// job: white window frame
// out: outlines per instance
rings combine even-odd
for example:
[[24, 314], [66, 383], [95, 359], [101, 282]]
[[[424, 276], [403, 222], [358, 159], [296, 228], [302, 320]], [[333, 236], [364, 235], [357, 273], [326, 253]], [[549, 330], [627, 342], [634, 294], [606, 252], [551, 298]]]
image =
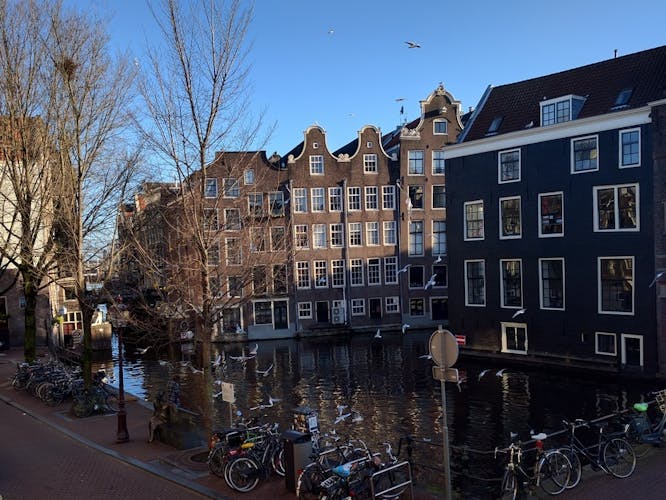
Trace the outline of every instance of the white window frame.
[[[437, 119], [433, 120], [433, 135], [447, 135], [448, 133], [448, 121], [443, 118], [439, 118], [441, 119]], [[437, 129], [437, 124], [441, 124], [443, 123], [444, 125], [444, 132], [438, 132]]]
[[366, 246], [380, 246], [380, 237], [379, 222], [375, 221], [365, 222], [366, 238]]
[[310, 194], [311, 198], [311, 213], [324, 213], [326, 210], [326, 196], [325, 198], [326, 189], [323, 187], [313, 187]]
[[[595, 332], [595, 354], [599, 355], [608, 356], [617, 356], [617, 336], [615, 333], [605, 332]], [[611, 352], [603, 351], [599, 349], [599, 337], [608, 337], [612, 338], [613, 351]]]
[[377, 186], [364, 186], [365, 204], [365, 211], [375, 211], [379, 210], [379, 191]]
[[343, 198], [342, 187], [338, 186], [328, 187], [329, 205], [329, 212], [342, 212], [343, 208]]
[[327, 248], [328, 241], [326, 241], [327, 237], [327, 231], [326, 224], [312, 224], [312, 249], [323, 249]]
[[[600, 186], [593, 186], [593, 204], [594, 232], [600, 232], [604, 233], [613, 232], [636, 232], [640, 231], [640, 192], [638, 183], [629, 183], [627, 184], [610, 185]], [[635, 214], [636, 216], [635, 227], [623, 228], [619, 228], [620, 216], [620, 210], [618, 201], [618, 192], [620, 188], [635, 187]], [[610, 229], [600, 229], [599, 224], [598, 195], [599, 190], [606, 190], [613, 189], [614, 193], [614, 213], [615, 227]]]
[[[446, 220], [431, 220], [431, 244], [432, 252], [433, 256], [441, 256], [447, 254], [447, 239], [446, 224]], [[444, 231], [435, 231], [435, 224], [444, 224]], [[438, 238], [442, 238], [442, 241], [436, 241], [436, 234]], [[443, 246], [444, 251], [436, 251], [442, 249]]]
[[372, 257], [367, 259], [366, 263], [367, 275], [367, 280], [368, 286], [381, 286], [382, 282], [381, 269], [381, 259], [378, 257]]
[[365, 299], [361, 298], [351, 298], [351, 316], [365, 316], [366, 312], [365, 311]]
[[[627, 168], [633, 168], [641, 166], [641, 129], [637, 127], [636, 128], [626, 129], [619, 131], [618, 139], [619, 145], [619, 155], [618, 164], [620, 169]], [[637, 132], [638, 136], [638, 159], [636, 163], [626, 164], [623, 163], [624, 159], [623, 150], [623, 135]]]
[[431, 159], [432, 163], [431, 167], [432, 175], [445, 175], [445, 162], [444, 151], [435, 149], [432, 152], [432, 157]]
[[312, 302], [298, 302], [297, 306], [298, 310], [298, 319], [312, 319], [313, 315]]
[[310, 175], [324, 175], [324, 159], [323, 155], [309, 155], [309, 165]]
[[[434, 184], [431, 188], [431, 201], [432, 209], [435, 210], [445, 210], [446, 208], [446, 185], [444, 184]], [[443, 206], [435, 206], [435, 198], [436, 200], [435, 188], [443, 188], [444, 195], [444, 202]]]
[[389, 314], [400, 313], [400, 304], [398, 296], [390, 296], [385, 298], [385, 313]]
[[378, 169], [377, 154], [371, 153], [373, 154], [363, 154], [363, 158], [364, 174], [378, 174]]
[[317, 289], [328, 288], [328, 262], [325, 260], [313, 260], [313, 268], [314, 288]]
[[[408, 176], [423, 176], [425, 173], [425, 158], [424, 151], [419, 149], [420, 150], [408, 150]], [[415, 168], [419, 161], [420, 163], [420, 169]], [[420, 158], [416, 157], [416, 153], [420, 153]]]
[[254, 169], [250, 168], [244, 170], [243, 177], [245, 186], [246, 185], [252, 185], [256, 182], [254, 180], [255, 178], [254, 173]]
[[357, 186], [347, 186], [347, 210], [351, 212], [354, 211], [360, 211], [362, 206], [361, 201], [361, 188]]
[[385, 284], [389, 285], [394, 284], [398, 284], [399, 282], [397, 273], [398, 269], [398, 260], [397, 256], [390, 256], [384, 258], [384, 276]]
[[[517, 182], [521, 182], [522, 173], [521, 150], [519, 147], [514, 149], [498, 151], [498, 183], [501, 184]], [[504, 173], [502, 168], [503, 164], [502, 158], [505, 155], [516, 153], [518, 153], [518, 174], [517, 178], [513, 179], [504, 179]]]
[[391, 185], [382, 186], [382, 210], [395, 210], [395, 186]]
[[345, 260], [341, 259], [331, 260], [331, 288], [344, 288], [346, 281], [346, 277]]
[[[565, 262], [564, 258], [558, 257], [551, 258], [538, 258], [539, 272], [539, 291], [540, 309], [545, 310], [565, 310], [566, 298], [565, 294], [566, 288], [565, 279], [566, 277]], [[544, 282], [543, 271], [542, 263], [546, 261], [560, 261], [562, 265], [562, 307], [546, 307], [543, 300], [544, 298], [544, 290], [543, 286]]]
[[308, 201], [307, 188], [302, 188], [292, 188], [293, 195], [294, 201], [293, 208], [294, 206], [294, 213], [308, 213]]
[[[239, 179], [235, 178], [223, 178], [223, 198], [232, 199], [240, 197], [240, 186]], [[227, 181], [230, 181], [229, 186]]]
[[[539, 238], [563, 237], [565, 233], [564, 199], [564, 195], [563, 191], [553, 192], [539, 193], [538, 198], [538, 234]], [[542, 205], [541, 201], [543, 197], [547, 197], [548, 196], [559, 196], [561, 201], [561, 214], [562, 220], [561, 224], [562, 228], [562, 233], [553, 233], [551, 234], [543, 233], [543, 222]]]
[[[499, 240], [518, 239], [522, 238], [522, 201], [520, 196], [511, 196], [509, 197], [503, 197], [499, 198], [499, 205], [498, 209], [499, 213]], [[504, 217], [504, 212], [503, 203], [505, 202], [512, 201], [517, 199], [518, 203], [518, 217], [517, 230], [517, 234], [505, 234], [504, 229], [504, 225], [503, 221]]]
[[[409, 297], [408, 302], [409, 311], [409, 315], [412, 317], [425, 317], [426, 315], [426, 302], [424, 297]], [[422, 306], [422, 314], [413, 314], [411, 305], [412, 301], [417, 302], [421, 302]]]
[[[597, 284], [598, 306], [598, 313], [603, 314], [627, 316], [634, 316], [636, 307], [635, 298], [636, 289], [635, 284], [636, 267], [635, 269], [635, 256], [601, 256], [597, 257]], [[632, 273], [630, 279], [632, 284], [631, 297], [631, 311], [610, 311], [602, 310], [602, 291], [601, 268], [602, 261], [607, 260], [619, 260], [622, 259], [630, 259], [632, 264]]]
[[[599, 138], [597, 134], [573, 138], [570, 141], [570, 172], [572, 175], [577, 174], [582, 174], [599, 171], [600, 161]], [[594, 139], [596, 143], [596, 167], [578, 170], [576, 168], [575, 151], [575, 147], [576, 143], [589, 140]]]
[[311, 289], [311, 282], [310, 265], [309, 261], [297, 261], [295, 266], [296, 276], [296, 289]]
[[[348, 225], [348, 243], [349, 247], [359, 247], [363, 246], [363, 228], [361, 222], [349, 222]], [[353, 241], [353, 237], [355, 240], [358, 235], [358, 242]]]
[[[425, 251], [425, 224], [423, 220], [414, 220], [408, 222], [408, 256], [423, 256]], [[412, 226], [416, 227], [416, 226], [420, 224], [420, 231], [416, 232], [411, 231]], [[420, 234], [420, 243], [413, 239]]]
[[[485, 259], [469, 259], [464, 261], [464, 273], [465, 295], [465, 305], [469, 307], [486, 307], [487, 284], [485, 264]], [[483, 291], [483, 299], [482, 303], [469, 303], [469, 289], [468, 266], [471, 263], [482, 263]]]
[[[500, 267], [500, 307], [507, 309], [519, 309], [523, 307], [524, 297], [523, 277], [523, 273], [522, 258], [510, 258], [508, 259], [499, 259]], [[520, 304], [514, 305], [507, 305], [505, 302], [505, 286], [503, 272], [504, 264], [508, 262], [518, 262], [519, 266], [520, 278]]]
[[[463, 217], [464, 225], [463, 229], [464, 233], [464, 241], [479, 241], [485, 239], [485, 217], [484, 200], [474, 200], [463, 203]], [[469, 221], [467, 217], [467, 208], [474, 205], [481, 205], [481, 212], [482, 216], [480, 220], [481, 222], [481, 226], [479, 232], [481, 236], [469, 237], [468, 234], [468, 227]]]
[[[210, 199], [216, 199], [218, 196], [218, 189], [217, 178], [210, 178], [206, 177], [204, 183], [205, 181], [205, 187], [204, 194], [205, 198]], [[213, 192], [214, 190], [214, 196]]]
[[[329, 225], [330, 237], [330, 248], [339, 248], [344, 247], [344, 223], [333, 223]], [[336, 244], [336, 238], [339, 241]]]
[[629, 338], [635, 339], [639, 339], [640, 343], [640, 365], [641, 369], [644, 365], [644, 354], [645, 356], [644, 347], [644, 338], [642, 335], [628, 334], [620, 334], [621, 354], [621, 363], [626, 366], [626, 344], [625, 340]]
[[[359, 258], [350, 259], [350, 286], [355, 287], [364, 286], [365, 282], [364, 269], [363, 260]], [[361, 279], [355, 279], [359, 277]]]
[[[502, 340], [501, 352], [506, 353], [523, 354], [527, 354], [529, 347], [528, 343], [529, 339], [526, 323], [508, 322], [501, 322], [501, 342]], [[511, 328], [516, 329], [521, 328], [525, 330], [525, 341], [524, 350], [516, 349], [509, 349], [507, 339], [507, 328]]]
[[[297, 249], [307, 249], [311, 246], [309, 244], [310, 242], [309, 229], [307, 224], [295, 224], [294, 227], [294, 247]], [[305, 236], [306, 240], [304, 246], [300, 242], [299, 236]]]
[[383, 221], [383, 245], [388, 246], [393, 246], [397, 245], [397, 222], [393, 220], [388, 221]]

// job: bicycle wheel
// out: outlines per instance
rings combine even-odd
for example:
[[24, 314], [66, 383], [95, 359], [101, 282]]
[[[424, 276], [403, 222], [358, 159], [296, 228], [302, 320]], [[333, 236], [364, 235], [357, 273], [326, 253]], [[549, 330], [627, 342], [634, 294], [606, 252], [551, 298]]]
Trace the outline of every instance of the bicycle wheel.
[[602, 458], [605, 465], [609, 472], [614, 476], [620, 478], [625, 478], [630, 476], [634, 472], [636, 464], [636, 458], [633, 450], [629, 442], [621, 438], [614, 438], [607, 442], [604, 446], [602, 454]]
[[513, 470], [507, 469], [504, 474], [501, 485], [499, 498], [505, 500], [511, 499], [512, 500], [516, 500], [518, 491], [518, 484], [517, 479]]
[[636, 458], [641, 458], [646, 455], [652, 446], [633, 426], [630, 426], [625, 435], [625, 439], [630, 443], [635, 454]]
[[72, 411], [76, 417], [80, 418], [87, 417], [91, 415], [94, 409], [94, 404], [91, 399], [84, 395], [84, 396], [74, 399], [72, 405]]
[[548, 452], [540, 459], [537, 470], [538, 483], [545, 493], [552, 495], [557, 495], [563, 492], [566, 488], [568, 484], [571, 472], [571, 464], [566, 455], [558, 451], [554, 450]]
[[271, 458], [271, 466], [275, 473], [281, 477], [285, 477], [286, 473], [285, 463], [284, 458], [284, 447], [280, 446], [273, 450]]
[[325, 480], [327, 476], [322, 469], [319, 463], [312, 463], [305, 467], [305, 469], [299, 474], [297, 482], [296, 494], [298, 499], [313, 500], [318, 499], [321, 489], [320, 485]]
[[569, 461], [570, 465], [570, 472], [568, 481], [566, 485], [566, 489], [571, 489], [577, 486], [581, 480], [582, 472], [582, 465], [580, 460], [577, 454], [574, 449], [570, 447], [562, 448], [556, 450], [565, 455]]
[[254, 459], [247, 457], [239, 457], [232, 461], [229, 465], [226, 478], [230, 487], [240, 492], [248, 492], [254, 489], [259, 482], [261, 473], [261, 467]]
[[119, 411], [119, 403], [118, 398], [115, 394], [109, 393], [108, 392], [105, 398], [105, 405], [107, 410], [116, 413]]
[[223, 446], [219, 446], [211, 451], [208, 461], [209, 470], [214, 474], [219, 477], [224, 478], [224, 472], [225, 466], [227, 461], [225, 457], [225, 450]]

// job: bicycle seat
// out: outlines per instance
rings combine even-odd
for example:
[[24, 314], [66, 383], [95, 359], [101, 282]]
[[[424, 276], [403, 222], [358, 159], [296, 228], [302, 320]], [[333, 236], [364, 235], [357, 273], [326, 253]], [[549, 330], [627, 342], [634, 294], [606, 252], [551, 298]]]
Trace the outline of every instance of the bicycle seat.
[[649, 404], [644, 402], [642, 403], [636, 403], [633, 405], [633, 409], [639, 412], [643, 413], [647, 411], [649, 405], [647, 405]]
[[531, 439], [536, 440], [544, 440], [547, 438], [547, 434], [546, 434], [542, 432], [541, 433], [535, 434], [531, 434]]

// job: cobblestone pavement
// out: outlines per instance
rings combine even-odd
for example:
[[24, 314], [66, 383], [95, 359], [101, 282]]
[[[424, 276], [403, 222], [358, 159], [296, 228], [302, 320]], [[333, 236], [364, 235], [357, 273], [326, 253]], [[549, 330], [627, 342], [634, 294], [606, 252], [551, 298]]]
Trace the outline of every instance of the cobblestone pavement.
[[[159, 442], [147, 443], [147, 423], [152, 413], [152, 407], [130, 395], [127, 399], [127, 426], [131, 441], [120, 444], [116, 443], [117, 415], [101, 415], [80, 419], [71, 416], [69, 405], [48, 407], [25, 391], [17, 391], [11, 387], [10, 378], [16, 371], [16, 362], [22, 359], [22, 349], [0, 352], [0, 440], [2, 444], [0, 460], [0, 500], [13, 499], [150, 499], [242, 498], [248, 500], [265, 499], [278, 500], [295, 498], [294, 494], [287, 490], [283, 478], [262, 483], [254, 492], [239, 494], [229, 489], [222, 479], [210, 474], [206, 464], [192, 458], [201, 456], [207, 449], [179, 450]], [[634, 497], [643, 500], [666, 498], [666, 449], [654, 449], [649, 455], [641, 459], [633, 476], [624, 480], [612, 479], [599, 472], [585, 471], [581, 485], [561, 496], [567, 499], [622, 500]], [[439, 497], [415, 489], [414, 500], [433, 500]]]

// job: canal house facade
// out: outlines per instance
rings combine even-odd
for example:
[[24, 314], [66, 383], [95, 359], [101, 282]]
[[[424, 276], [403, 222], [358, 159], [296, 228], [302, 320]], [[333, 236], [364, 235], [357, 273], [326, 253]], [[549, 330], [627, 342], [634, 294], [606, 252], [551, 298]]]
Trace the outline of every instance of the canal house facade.
[[666, 156], [666, 46], [545, 76], [487, 89], [456, 144], [445, 149], [447, 186], [449, 282], [450, 329], [465, 336], [470, 350], [509, 358], [576, 365], [602, 370], [652, 374], [666, 370], [665, 277], [657, 277], [666, 269], [664, 219], [666, 214], [664, 160]]

